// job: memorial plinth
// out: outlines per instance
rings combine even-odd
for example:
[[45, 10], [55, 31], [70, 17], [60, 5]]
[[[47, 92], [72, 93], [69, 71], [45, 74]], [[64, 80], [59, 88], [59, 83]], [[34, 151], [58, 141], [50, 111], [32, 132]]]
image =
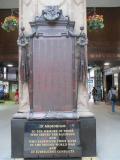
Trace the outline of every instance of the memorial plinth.
[[[21, 49], [21, 56], [20, 71], [21, 83], [28, 83], [30, 111], [25, 113], [21, 113], [19, 112], [15, 114], [11, 122], [12, 140], [12, 158], [37, 159], [79, 159], [82, 157], [91, 157], [96, 156], [96, 127], [94, 115], [84, 108], [80, 110], [77, 105], [78, 95], [78, 86], [79, 82], [84, 84], [86, 66], [85, 49], [87, 42], [86, 34], [85, 34], [82, 26], [79, 34], [74, 34], [74, 28], [75, 22], [71, 21], [68, 16], [63, 16], [62, 10], [60, 10], [58, 6], [49, 6], [42, 11], [42, 15], [35, 17], [34, 21], [30, 23], [32, 30], [32, 34], [26, 36], [24, 33], [25, 29], [22, 27], [18, 40], [18, 44]], [[75, 54], [77, 44], [80, 50], [80, 59], [77, 68], [76, 65]]]
[[88, 113], [85, 117], [86, 112], [80, 113], [82, 114], [78, 117], [79, 116], [75, 113], [71, 112], [64, 113], [66, 112], [61, 113], [61, 112], [52, 112], [47, 114], [45, 113], [37, 114], [39, 113], [34, 113], [31, 115], [24, 113], [25, 114], [17, 113], [15, 114], [11, 122], [12, 132], [11, 131], [12, 137], [12, 157], [16, 158], [35, 159], [44, 159], [42, 158], [51, 159], [56, 159], [61, 158], [62, 160], [65, 159], [78, 159], [80, 160], [81, 157], [95, 157], [96, 155], [96, 124], [95, 119], [92, 114]]

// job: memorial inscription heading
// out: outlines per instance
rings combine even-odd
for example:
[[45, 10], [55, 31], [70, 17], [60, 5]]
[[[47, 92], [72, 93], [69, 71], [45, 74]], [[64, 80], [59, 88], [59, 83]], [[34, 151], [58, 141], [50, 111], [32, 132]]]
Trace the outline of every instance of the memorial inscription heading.
[[79, 129], [79, 124], [80, 126], [79, 120], [52, 120], [48, 119], [50, 120], [38, 120], [40, 121], [34, 120], [26, 122], [25, 126], [24, 139], [24, 157], [27, 158], [45, 158], [43, 157], [50, 158], [56, 158], [65, 157], [63, 158], [72, 157], [81, 157], [81, 153]]

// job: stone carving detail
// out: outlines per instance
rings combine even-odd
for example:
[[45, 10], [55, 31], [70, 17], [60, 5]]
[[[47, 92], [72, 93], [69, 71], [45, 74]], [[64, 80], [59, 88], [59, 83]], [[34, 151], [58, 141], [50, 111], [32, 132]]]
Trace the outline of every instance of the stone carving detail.
[[28, 42], [29, 44], [28, 39], [25, 35], [24, 32], [25, 28], [23, 26], [21, 29], [21, 32], [18, 38], [17, 43], [20, 48], [21, 46], [22, 52], [21, 59], [20, 70], [21, 74], [20, 72], [21, 77], [21, 81], [24, 82], [28, 81], [29, 77], [29, 69], [28, 56], [29, 58], [28, 51]]
[[[70, 36], [68, 34], [68, 30], [73, 30], [75, 22], [71, 21], [70, 20], [68, 16], [64, 16], [62, 12], [63, 11], [59, 9], [58, 6], [47, 6], [47, 8], [43, 10], [41, 16], [36, 16], [34, 21], [30, 22], [31, 27], [32, 29], [32, 33], [31, 37], [34, 37], [39, 38], [41, 36], [64, 36], [62, 35], [66, 36]], [[46, 30], [46, 28], [43, 29], [43, 26], [49, 26], [50, 24], [54, 24], [56, 26], [64, 26], [64, 29], [59, 30], [58, 27], [54, 27], [55, 30], [53, 31], [50, 27], [49, 32]], [[41, 27], [42, 29], [40, 29]]]
[[86, 78], [87, 74], [86, 76], [87, 70], [87, 65], [86, 61], [87, 63], [86, 58], [86, 47], [84, 47], [88, 44], [88, 40], [86, 34], [84, 32], [84, 27], [80, 27], [80, 31], [81, 30], [79, 39], [78, 43], [80, 47], [80, 63], [79, 70], [80, 68], [80, 73], [79, 78], [80, 76], [80, 82], [85, 83], [86, 83], [86, 82], [87, 76]]
[[42, 15], [41, 16], [37, 16], [35, 17], [35, 21], [31, 23], [39, 22], [42, 23], [44, 22], [42, 21], [47, 22], [47, 21], [50, 22], [54, 22], [52, 23], [57, 22], [60, 20], [63, 21], [67, 21], [67, 22], [69, 26], [69, 17], [67, 16], [63, 16], [62, 10], [60, 10], [58, 6], [47, 6], [45, 10], [42, 11]]
[[78, 43], [79, 45], [85, 47], [83, 46], [87, 45], [88, 41], [86, 34], [84, 32], [84, 28], [82, 25], [80, 28], [81, 31], [80, 34], [77, 34], [69, 30], [68, 32], [69, 36], [76, 37], [78, 41]]
[[22, 47], [26, 47], [24, 46], [28, 45], [28, 41], [24, 33], [25, 28], [23, 26], [21, 29], [21, 32], [18, 38], [17, 42], [18, 46]]
[[58, 7], [59, 6], [47, 6], [45, 10], [44, 9], [42, 13], [44, 18], [49, 21], [53, 21], [59, 18], [62, 12]]
[[79, 68], [78, 68], [80, 72], [79, 71], [79, 75], [78, 78], [79, 76], [79, 81], [83, 83], [87, 82], [86, 81], [87, 66], [86, 61], [86, 48], [85, 50], [86, 47], [85, 46], [87, 45], [88, 41], [86, 34], [84, 32], [84, 27], [80, 27], [81, 32], [79, 33], [81, 34], [76, 34], [70, 31], [71, 30], [68, 31], [69, 35], [69, 36], [76, 37], [77, 43], [80, 47], [80, 59]]
[[80, 31], [79, 40], [79, 44], [82, 48], [83, 45], [83, 47], [87, 45], [88, 44], [88, 40], [86, 34], [84, 32], [84, 27], [80, 27], [81, 33]]

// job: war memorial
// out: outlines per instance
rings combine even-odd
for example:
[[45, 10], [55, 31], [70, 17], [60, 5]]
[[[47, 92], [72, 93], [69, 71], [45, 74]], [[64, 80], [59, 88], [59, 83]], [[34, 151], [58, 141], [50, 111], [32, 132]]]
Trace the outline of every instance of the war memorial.
[[23, 158], [26, 160], [33, 160], [37, 159], [42, 160], [44, 159], [49, 160], [80, 160], [88, 158], [91, 160], [96, 157], [96, 121], [94, 115], [87, 109], [88, 105], [87, 84], [87, 43], [88, 43], [86, 31], [86, 4], [85, 0], [19, 0], [19, 9], [20, 15], [18, 44], [19, 48], [19, 81], [20, 99], [19, 110], [13, 117], [11, 121], [11, 158]]

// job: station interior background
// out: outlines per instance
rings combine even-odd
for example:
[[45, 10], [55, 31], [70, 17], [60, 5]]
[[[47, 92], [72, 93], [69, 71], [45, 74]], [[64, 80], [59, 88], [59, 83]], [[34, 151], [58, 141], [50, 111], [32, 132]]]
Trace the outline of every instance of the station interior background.
[[[120, 100], [120, 0], [87, 0], [87, 16], [93, 14], [93, 10], [95, 9], [96, 13], [104, 16], [104, 23], [105, 27], [101, 30], [93, 31], [87, 31], [88, 41], [88, 92], [92, 101], [91, 91], [94, 85], [98, 91], [98, 101], [106, 101], [106, 96], [108, 91], [111, 86], [115, 85], [117, 87], [118, 99], [118, 103]], [[119, 126], [120, 118], [120, 105], [116, 106], [116, 113], [111, 113], [111, 106], [103, 102], [97, 103], [98, 104], [90, 103], [89, 110], [94, 113], [96, 120], [96, 127], [97, 153], [100, 160], [120, 160], [120, 154], [119, 150], [120, 146], [120, 124]], [[5, 96], [5, 100], [14, 100], [15, 91], [19, 87], [18, 84], [18, 56], [19, 58], [18, 51], [17, 41], [18, 35], [18, 30], [11, 32], [7, 32], [3, 30], [0, 25], [0, 92], [4, 88]], [[0, 122], [0, 126], [1, 130], [0, 135], [0, 143], [1, 141], [0, 150], [0, 160], [11, 160], [11, 128], [10, 123], [12, 115], [18, 111], [18, 105], [15, 105], [14, 102], [7, 102], [3, 104], [0, 104]], [[14, 8], [14, 15], [19, 16], [19, 0], [0, 0], [0, 24], [4, 21], [5, 17], [10, 16]], [[31, 1], [27, 0], [25, 1]]]

